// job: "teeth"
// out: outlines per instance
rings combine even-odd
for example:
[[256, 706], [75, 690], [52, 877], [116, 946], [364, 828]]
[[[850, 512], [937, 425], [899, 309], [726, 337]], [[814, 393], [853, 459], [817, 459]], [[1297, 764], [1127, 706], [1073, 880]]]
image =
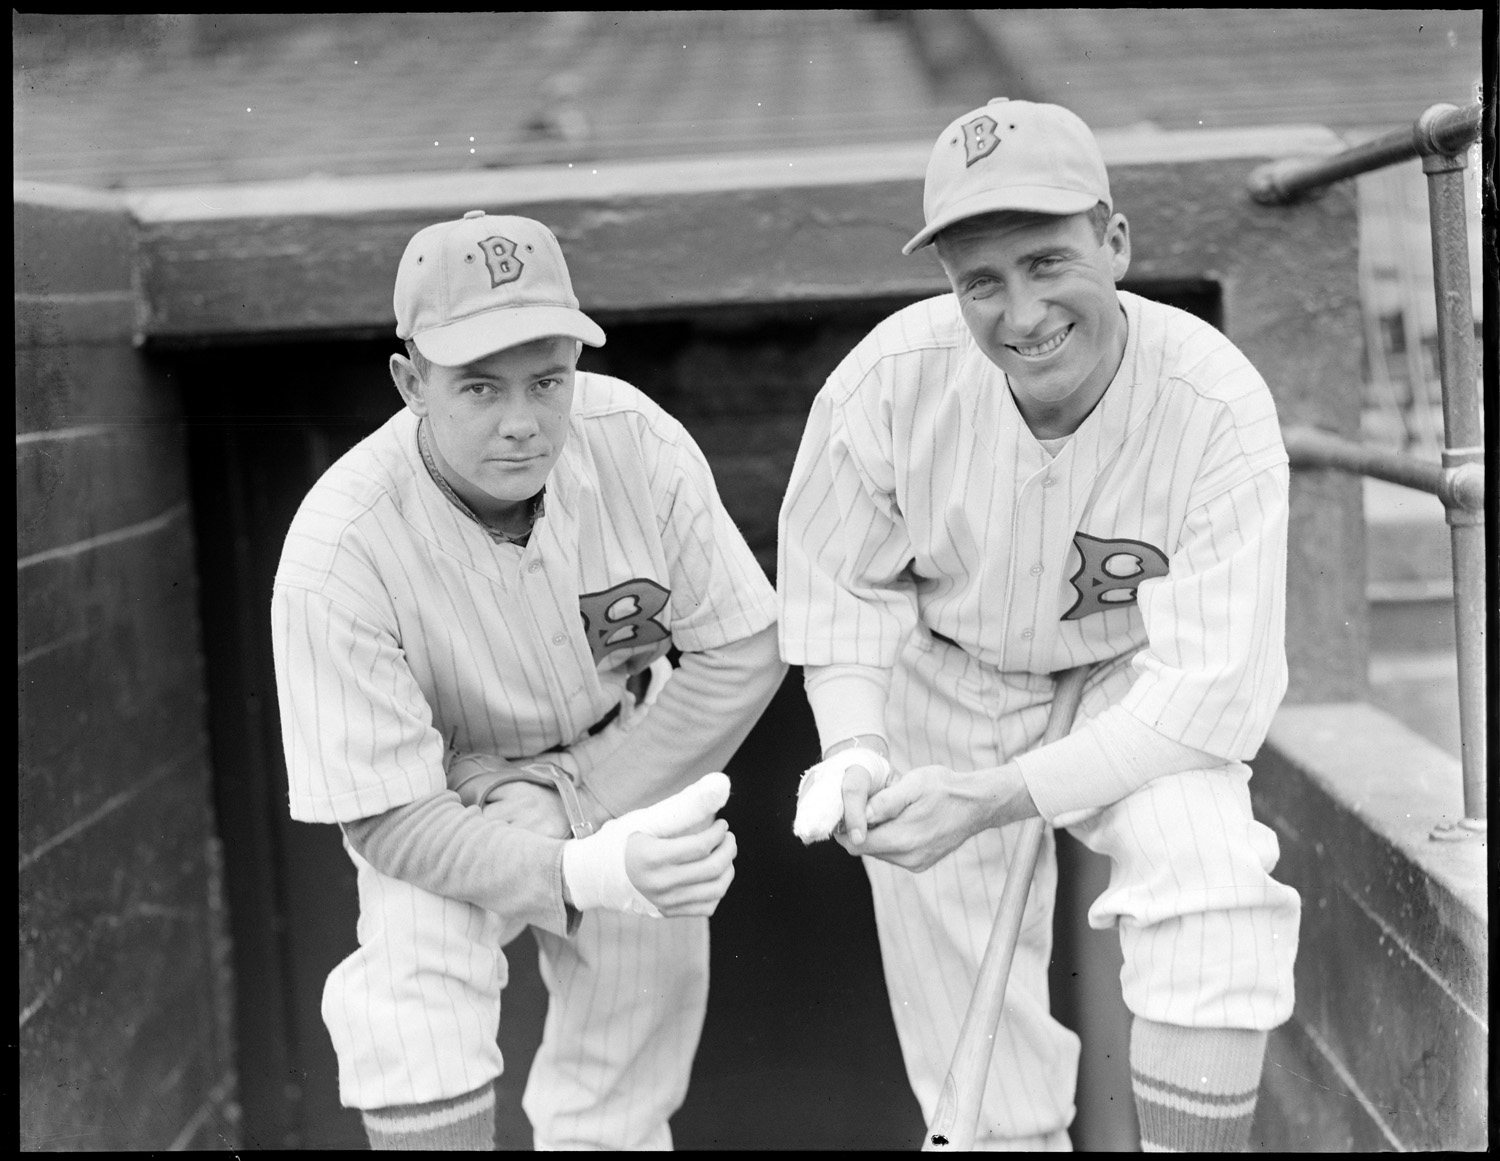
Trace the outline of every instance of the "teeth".
[[1059, 348], [1066, 339], [1071, 331], [1071, 326], [1054, 338], [1045, 343], [1030, 347], [1014, 346], [1012, 348], [1025, 357], [1031, 358], [1045, 356]]

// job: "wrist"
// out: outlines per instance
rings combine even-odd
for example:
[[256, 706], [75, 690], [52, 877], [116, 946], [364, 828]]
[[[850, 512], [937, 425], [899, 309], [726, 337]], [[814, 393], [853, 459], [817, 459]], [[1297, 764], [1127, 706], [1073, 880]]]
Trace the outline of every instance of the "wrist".
[[889, 761], [889, 748], [885, 738], [879, 734], [868, 733], [851, 736], [833, 743], [824, 750], [821, 757], [825, 761], [847, 750], [858, 748], [871, 750]]
[[1000, 766], [978, 772], [983, 779], [986, 788], [985, 801], [986, 828], [1003, 826], [1041, 815], [1017, 764], [1008, 761]]

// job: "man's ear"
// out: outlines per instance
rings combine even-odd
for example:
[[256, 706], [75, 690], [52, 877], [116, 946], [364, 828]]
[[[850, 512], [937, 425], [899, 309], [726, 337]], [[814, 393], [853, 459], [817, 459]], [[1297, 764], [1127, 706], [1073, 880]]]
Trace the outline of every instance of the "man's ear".
[[1116, 213], [1111, 218], [1106, 228], [1104, 243], [1110, 250], [1113, 281], [1119, 282], [1124, 278], [1130, 263], [1131, 251], [1128, 222], [1123, 214]]
[[425, 396], [426, 385], [409, 358], [401, 354], [392, 354], [389, 363], [390, 374], [397, 389], [409, 409], [418, 416], [426, 416], [428, 409], [428, 405]]

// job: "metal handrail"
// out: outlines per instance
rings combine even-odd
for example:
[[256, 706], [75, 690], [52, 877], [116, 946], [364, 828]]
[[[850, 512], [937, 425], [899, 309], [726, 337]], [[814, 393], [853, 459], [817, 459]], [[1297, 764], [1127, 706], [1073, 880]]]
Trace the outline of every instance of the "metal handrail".
[[1405, 454], [1353, 441], [1308, 426], [1291, 426], [1282, 430], [1283, 440], [1293, 468], [1334, 469], [1380, 479], [1436, 496], [1449, 508], [1458, 507], [1470, 512], [1483, 514], [1485, 501], [1485, 477], [1483, 464], [1467, 463], [1450, 468]]
[[1333, 182], [1419, 157], [1427, 176], [1438, 328], [1439, 370], [1443, 403], [1445, 446], [1440, 467], [1410, 456], [1363, 446], [1310, 428], [1290, 428], [1285, 434], [1289, 455], [1297, 466], [1331, 468], [1379, 478], [1435, 494], [1443, 501], [1452, 539], [1464, 818], [1458, 824], [1435, 827], [1434, 839], [1454, 839], [1487, 832], [1487, 710], [1485, 696], [1485, 477], [1480, 392], [1470, 284], [1464, 174], [1468, 152], [1481, 130], [1481, 107], [1440, 104], [1428, 108], [1408, 130], [1399, 130], [1327, 158], [1276, 161], [1255, 169], [1249, 180], [1251, 198], [1264, 205], [1286, 205]]
[[1441, 103], [1426, 110], [1409, 129], [1397, 130], [1326, 158], [1280, 160], [1258, 167], [1249, 178], [1252, 199], [1264, 205], [1285, 205], [1337, 181], [1417, 158], [1435, 155], [1450, 156], [1463, 155], [1478, 135], [1481, 122], [1481, 106], [1477, 104], [1461, 108]]

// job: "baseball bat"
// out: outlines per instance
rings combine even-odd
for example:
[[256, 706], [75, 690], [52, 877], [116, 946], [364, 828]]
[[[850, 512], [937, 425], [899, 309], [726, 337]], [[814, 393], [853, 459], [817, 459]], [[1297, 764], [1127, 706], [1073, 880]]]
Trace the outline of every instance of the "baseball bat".
[[[1023, 822], [976, 982], [934, 1116], [923, 1145], [923, 1151], [967, 1151], [973, 1148], [981, 1103], [1025, 907], [1046, 830], [1046, 822], [1038, 817]], [[1067, 735], [1080, 701], [1089, 666], [1085, 665], [1064, 671], [1058, 676], [1042, 744], [1050, 743]]]

